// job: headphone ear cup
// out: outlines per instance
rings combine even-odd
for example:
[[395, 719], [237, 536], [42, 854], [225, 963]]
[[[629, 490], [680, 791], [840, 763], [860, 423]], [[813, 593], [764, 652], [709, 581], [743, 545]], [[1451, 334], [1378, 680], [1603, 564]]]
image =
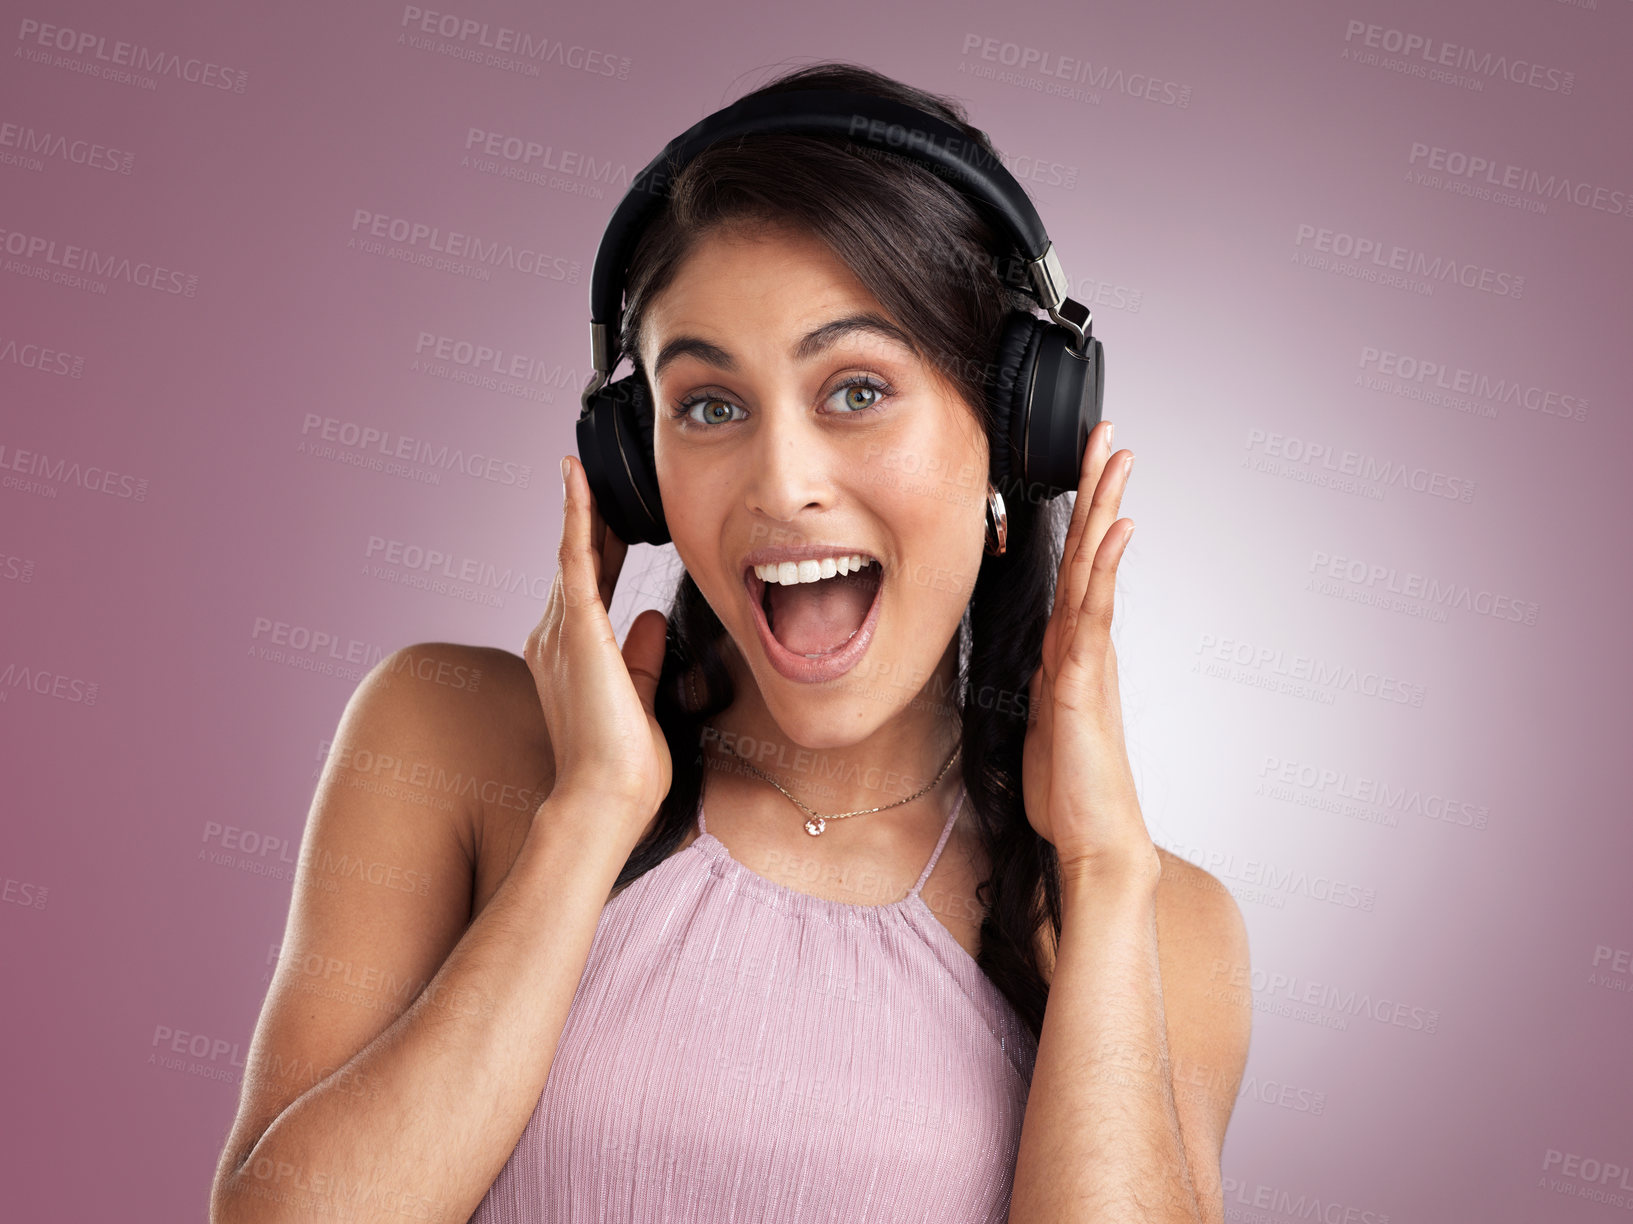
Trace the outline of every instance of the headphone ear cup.
[[1020, 311], [1010, 311], [1004, 320], [994, 360], [993, 375], [989, 385], [988, 400], [992, 415], [992, 430], [989, 440], [991, 481], [1003, 495], [1009, 496], [1028, 479], [1021, 441], [1035, 374], [1035, 359], [1042, 324], [1034, 315]]
[[637, 372], [609, 383], [592, 394], [577, 423], [578, 450], [598, 509], [610, 529], [629, 546], [638, 543], [661, 545], [671, 540], [663, 512], [654, 467], [654, 415], [643, 376]]
[[1033, 373], [1033, 392], [1029, 419], [1016, 442], [1024, 457], [1028, 483], [1043, 490], [1043, 496], [1050, 498], [1079, 487], [1088, 435], [1101, 419], [1104, 370], [1103, 350], [1099, 339], [1090, 338], [1086, 357], [1075, 351], [1076, 335], [1061, 324], [1039, 322], [1040, 331]]

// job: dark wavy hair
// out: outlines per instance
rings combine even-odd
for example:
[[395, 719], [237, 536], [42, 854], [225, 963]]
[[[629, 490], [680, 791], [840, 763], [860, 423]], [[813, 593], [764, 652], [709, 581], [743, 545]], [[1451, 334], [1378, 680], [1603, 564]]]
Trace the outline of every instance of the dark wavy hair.
[[[826, 137], [762, 134], [714, 144], [677, 175], [666, 204], [633, 250], [619, 345], [652, 385], [639, 356], [638, 336], [647, 305], [667, 286], [698, 241], [718, 227], [792, 226], [825, 241], [911, 338], [921, 357], [949, 381], [992, 438], [986, 386], [1005, 312], [1035, 306], [1013, 286], [995, 253], [1008, 245], [965, 196], [919, 163]], [[1064, 533], [1066, 500], [1015, 496], [1003, 487], [1009, 518], [1008, 547], [1002, 556], [985, 555], [960, 626], [956, 704], [960, 717], [964, 784], [992, 873], [976, 892], [983, 911], [978, 962], [1037, 1038], [1049, 993], [1037, 958], [1036, 937], [1046, 919], [1058, 940], [1062, 918], [1058, 856], [1028, 823], [1020, 778], [1028, 686], [1040, 658]], [[732, 704], [735, 695], [721, 647], [726, 630], [690, 575], [683, 571], [673, 596], [655, 710], [673, 759], [673, 782], [647, 835], [635, 846], [616, 879], [615, 892], [671, 856], [695, 817], [704, 781], [704, 723]], [[750, 95], [819, 88], [854, 90], [895, 99], [955, 124], [990, 151], [990, 138], [967, 122], [961, 103], [908, 86], [864, 66], [830, 61], [786, 72]], [[651, 408], [640, 424], [651, 453]], [[690, 708], [687, 676], [694, 682], [700, 708]]]

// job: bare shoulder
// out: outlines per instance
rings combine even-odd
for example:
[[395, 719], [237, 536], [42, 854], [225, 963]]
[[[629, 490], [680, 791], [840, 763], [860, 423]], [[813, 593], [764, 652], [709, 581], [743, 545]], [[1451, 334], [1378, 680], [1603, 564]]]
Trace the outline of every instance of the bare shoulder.
[[421, 753], [394, 766], [393, 771], [430, 790], [436, 806], [457, 813], [458, 831], [473, 864], [482, 856], [484, 839], [510, 816], [530, 817], [553, 783], [553, 760], [547, 728], [530, 669], [520, 656], [501, 648], [443, 642], [424, 642], [399, 649], [376, 666], [370, 680], [389, 690], [402, 727], [403, 749], [421, 748]]
[[439, 642], [426, 642], [399, 649], [375, 667], [382, 685], [413, 681], [410, 708], [451, 715], [469, 732], [460, 739], [471, 747], [486, 743], [498, 752], [548, 753], [547, 730], [532, 674], [524, 659], [513, 652], [496, 647]]
[[1212, 938], [1230, 943], [1235, 934], [1242, 935], [1241, 950], [1245, 951], [1245, 928], [1238, 903], [1226, 887], [1207, 870], [1158, 845], [1157, 850], [1162, 869], [1156, 898], [1159, 928], [1166, 917], [1172, 937], [1188, 942]]
[[[1169, 982], [1170, 974], [1203, 979], [1204, 985], [1218, 975], [1220, 987], [1241, 979], [1247, 968], [1248, 950], [1247, 932], [1238, 903], [1225, 886], [1205, 869], [1164, 848], [1156, 846], [1162, 868], [1156, 898], [1159, 957], [1164, 975], [1164, 992], [1180, 984]], [[1046, 922], [1038, 933], [1038, 949], [1046, 981], [1052, 978], [1055, 951], [1052, 931]]]
[[459, 653], [472, 666], [480, 669], [484, 696], [462, 731], [474, 773], [462, 783], [477, 801], [472, 814], [476, 878], [472, 914], [479, 913], [510, 869], [538, 809], [554, 785], [555, 759], [534, 676], [521, 655], [496, 647], [458, 647]]
[[1159, 965], [1174, 1103], [1203, 1220], [1213, 1224], [1225, 1221], [1220, 1154], [1248, 1060], [1253, 1012], [1251, 990], [1242, 988], [1250, 979], [1249, 944], [1246, 926], [1236, 899], [1211, 872], [1159, 847], [1162, 871], [1157, 890], [1156, 917]]
[[1165, 1001], [1174, 998], [1169, 1011], [1189, 1011], [1213, 1024], [1227, 1011], [1238, 1010], [1222, 1002], [1235, 996], [1230, 984], [1246, 979], [1249, 953], [1248, 936], [1240, 906], [1228, 889], [1209, 871], [1159, 846], [1158, 852], [1162, 867], [1156, 898], [1156, 917], [1160, 966], [1163, 977]]
[[[359, 683], [340, 716], [308, 813], [279, 958], [255, 1030], [236, 1117], [218, 1168], [216, 1193], [230, 1180], [260, 1137], [289, 1104], [323, 1078], [314, 1069], [342, 1067], [416, 1000], [469, 925], [489, 812], [529, 787], [550, 785], [548, 746], [535, 739], [543, 716], [530, 682], [524, 695], [518, 673], [530, 676], [522, 659], [492, 649], [429, 641], [398, 649], [380, 660]], [[333, 975], [343, 969], [344, 990]], [[532, 695], [533, 717], [523, 696]]]

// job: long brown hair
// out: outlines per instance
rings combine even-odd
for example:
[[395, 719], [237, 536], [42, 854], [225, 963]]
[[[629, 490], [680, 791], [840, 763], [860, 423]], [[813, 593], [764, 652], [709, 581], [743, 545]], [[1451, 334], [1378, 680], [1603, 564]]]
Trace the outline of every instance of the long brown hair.
[[[678, 174], [664, 209], [644, 231], [632, 255], [620, 344], [642, 371], [637, 340], [646, 308], [701, 238], [720, 226], [792, 225], [826, 242], [911, 338], [921, 358], [947, 379], [992, 438], [986, 383], [1006, 311], [1033, 305], [1001, 276], [993, 251], [1001, 238], [964, 196], [927, 168], [896, 155], [866, 151], [838, 138], [764, 134], [711, 145]], [[931, 695], [955, 703], [961, 717], [962, 775], [991, 872], [976, 892], [984, 913], [977, 962], [1036, 1037], [1040, 1034], [1047, 993], [1034, 942], [1045, 921], [1061, 932], [1059, 858], [1027, 821], [1020, 785], [1028, 684], [1039, 663], [1064, 533], [1066, 501], [1012, 496], [1007, 488], [1008, 546], [1003, 556], [985, 555], [959, 630], [959, 675], [955, 693]], [[670, 857], [693, 821], [703, 786], [703, 725], [735, 697], [720, 645], [726, 631], [691, 576], [683, 572], [672, 601], [655, 712], [674, 760], [672, 785], [648, 834], [635, 847], [615, 883], [618, 889]], [[955, 101], [914, 88], [858, 64], [821, 63], [779, 75], [754, 95], [801, 89], [845, 89], [894, 98], [952, 123], [990, 150], [994, 147]], [[691, 708], [684, 678], [693, 672], [701, 708]], [[650, 455], [653, 423], [650, 414], [640, 423]]]

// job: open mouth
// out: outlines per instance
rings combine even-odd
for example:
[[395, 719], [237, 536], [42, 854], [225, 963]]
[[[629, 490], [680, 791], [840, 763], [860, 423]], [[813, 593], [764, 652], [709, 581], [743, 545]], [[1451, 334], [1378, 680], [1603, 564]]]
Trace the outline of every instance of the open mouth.
[[777, 642], [794, 655], [811, 658], [822, 656], [841, 648], [861, 627], [883, 581], [880, 564], [870, 561], [858, 570], [798, 583], [780, 583], [761, 580], [750, 568], [745, 575], [765, 617], [767, 627]]
[[768, 656], [780, 672], [795, 679], [816, 680], [843, 673], [860, 658], [877, 622], [883, 582], [882, 566], [875, 560], [856, 571], [789, 585], [760, 579], [752, 567], [744, 570], [744, 581]]

